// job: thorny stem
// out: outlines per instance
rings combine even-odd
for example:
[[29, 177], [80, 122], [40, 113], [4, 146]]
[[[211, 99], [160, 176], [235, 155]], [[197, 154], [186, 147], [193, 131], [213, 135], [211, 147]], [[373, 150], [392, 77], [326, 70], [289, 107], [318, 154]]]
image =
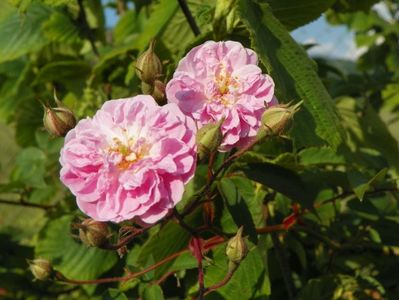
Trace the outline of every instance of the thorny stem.
[[93, 51], [98, 58], [100, 55], [97, 48], [95, 44], [95, 39], [89, 25], [87, 21], [87, 18], [83, 3], [83, 0], [77, 0], [79, 8], [78, 22], [80, 23], [85, 33], [87, 38], [89, 41]]
[[194, 17], [193, 17], [185, 0], [178, 0], [180, 6], [189, 24], [189, 25], [195, 36], [197, 36], [201, 33], [199, 28], [195, 21]]

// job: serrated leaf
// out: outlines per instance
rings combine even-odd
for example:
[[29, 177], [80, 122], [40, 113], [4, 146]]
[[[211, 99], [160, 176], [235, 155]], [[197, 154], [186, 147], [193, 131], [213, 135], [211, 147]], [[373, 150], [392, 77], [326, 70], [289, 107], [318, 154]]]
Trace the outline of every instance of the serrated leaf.
[[[264, 267], [265, 262], [261, 252], [257, 246], [248, 253], [248, 255], [241, 262], [238, 268], [229, 282], [224, 286], [216, 290], [221, 295], [226, 299], [239, 299], [243, 300], [252, 299], [263, 299], [270, 294], [269, 278], [268, 269]], [[223, 245], [218, 247], [214, 251], [214, 264], [210, 265], [205, 271], [205, 286], [208, 287], [221, 281], [225, 276], [227, 272], [227, 259], [225, 253], [225, 246]]]
[[39, 50], [50, 42], [43, 36], [42, 29], [42, 25], [48, 18], [52, 10], [40, 4], [32, 3], [24, 16], [19, 15], [18, 11], [16, 10], [6, 18], [0, 20], [0, 62], [12, 60], [24, 55]]
[[45, 171], [46, 156], [43, 151], [37, 148], [33, 147], [29, 147], [24, 149], [20, 152], [16, 158], [15, 168], [12, 175], [12, 180], [22, 182], [28, 187], [45, 188], [46, 186], [44, 179]]
[[81, 41], [80, 36], [80, 30], [73, 22], [71, 18], [67, 15], [63, 13], [59, 12], [54, 12], [50, 17], [43, 25], [44, 34], [49, 40], [53, 41], [67, 44], [74, 43]]
[[85, 85], [85, 81], [89, 75], [91, 71], [91, 67], [88, 63], [84, 61], [74, 60], [67, 60], [61, 61], [51, 62], [47, 64], [39, 71], [35, 80], [33, 84], [37, 85], [37, 84], [49, 82], [58, 82], [64, 84], [67, 89], [71, 91], [75, 91], [79, 95], [83, 89]]
[[89, 248], [75, 241], [72, 236], [70, 230], [70, 226], [73, 219], [72, 215], [66, 215], [60, 218], [51, 220], [42, 231], [39, 237], [39, 240], [35, 248], [35, 256], [45, 258], [51, 261], [55, 268], [69, 278], [81, 280], [94, 279], [111, 268], [117, 261], [116, 253], [96, 248]]
[[[296, 122], [294, 125], [299, 133], [305, 133], [309, 135], [315, 130], [318, 137], [322, 139], [336, 149], [342, 142], [344, 133], [335, 110], [333, 102], [321, 81], [316, 72], [314, 63], [310, 60], [306, 53], [293, 39], [284, 27], [273, 14], [269, 6], [265, 4], [257, 4], [251, 1], [240, 0], [238, 4], [240, 15], [250, 34], [253, 46], [262, 61], [266, 66], [275, 82], [278, 90], [285, 101], [296, 99], [296, 101], [303, 99], [305, 104], [298, 116], [307, 111], [310, 117], [300, 119], [301, 122]], [[321, 144], [316, 138], [311, 137], [311, 141], [307, 136], [309, 145]], [[305, 130], [299, 126], [306, 126]]]
[[287, 29], [292, 30], [296, 28], [304, 25], [318, 18], [319, 16], [336, 2], [336, 0], [326, 0], [322, 1], [318, 0], [304, 0], [300, 1], [296, 0], [265, 0], [270, 6], [274, 15], [279, 19], [279, 21], [287, 27]]

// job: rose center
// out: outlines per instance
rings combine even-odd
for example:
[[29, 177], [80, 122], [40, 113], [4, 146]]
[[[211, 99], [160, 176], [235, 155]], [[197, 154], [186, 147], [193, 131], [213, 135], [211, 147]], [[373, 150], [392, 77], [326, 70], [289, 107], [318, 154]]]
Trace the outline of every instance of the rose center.
[[237, 96], [239, 86], [239, 82], [237, 77], [228, 72], [225, 66], [221, 65], [217, 70], [214, 78], [214, 82], [217, 88], [216, 91], [216, 97], [214, 97], [214, 101], [216, 101], [224, 106], [229, 106], [233, 105], [238, 97]]
[[135, 141], [133, 138], [130, 138], [125, 141], [121, 141], [120, 139], [115, 137], [112, 141], [112, 145], [108, 148], [107, 152], [111, 162], [120, 170], [125, 170], [129, 169], [132, 165], [140, 160], [148, 154], [149, 149], [148, 145], [143, 138], [141, 138]]

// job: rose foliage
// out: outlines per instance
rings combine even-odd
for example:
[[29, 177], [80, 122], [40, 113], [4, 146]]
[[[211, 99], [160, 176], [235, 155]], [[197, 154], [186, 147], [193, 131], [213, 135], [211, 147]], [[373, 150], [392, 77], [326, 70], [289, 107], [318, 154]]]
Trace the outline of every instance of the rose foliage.
[[[151, 1], [121, 0], [9, 0], [0, 3], [0, 299], [271, 299], [398, 299], [399, 291], [399, 208], [398, 204], [399, 154], [399, 69], [398, 28], [399, 6], [398, 1], [310, 0], [155, 0]], [[291, 32], [321, 17], [332, 25], [344, 26], [353, 33], [353, 41], [361, 51], [347, 55], [348, 59], [338, 59], [316, 50], [328, 45], [300, 45], [291, 36]]]

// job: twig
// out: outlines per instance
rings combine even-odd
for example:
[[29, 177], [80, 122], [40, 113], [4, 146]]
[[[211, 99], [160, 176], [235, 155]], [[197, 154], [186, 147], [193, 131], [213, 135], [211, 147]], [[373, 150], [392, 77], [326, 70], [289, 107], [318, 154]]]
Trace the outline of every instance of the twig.
[[201, 33], [200, 30], [193, 17], [185, 0], [178, 0], [180, 6], [189, 24], [191, 29], [193, 32], [195, 36], [197, 36]]
[[229, 270], [224, 279], [223, 279], [219, 282], [212, 286], [205, 289], [204, 296], [205, 296], [212, 292], [213, 291], [217, 290], [217, 289], [222, 287], [228, 283], [231, 279], [235, 272], [236, 268], [235, 269]]
[[95, 44], [95, 39], [89, 25], [87, 21], [87, 18], [83, 3], [83, 0], [77, 0], [79, 8], [79, 14], [77, 19], [78, 21], [81, 25], [86, 35], [86, 36], [90, 43], [93, 51], [97, 57], [100, 57], [100, 55], [97, 48]]
[[[142, 275], [153, 270], [166, 263], [178, 257], [184, 253], [190, 251], [188, 247], [177, 252], [172, 254], [151, 266], [141, 271], [127, 275], [128, 276], [103, 278], [90, 280], [75, 280], [67, 278], [60, 272], [56, 272], [55, 276], [57, 280], [63, 282], [73, 284], [97, 284], [117, 282], [125, 282]], [[206, 240], [203, 246], [206, 251], [225, 242], [225, 240], [218, 236], [216, 236], [207, 240]]]
[[58, 272], [56, 274], [56, 279], [59, 281], [72, 284], [98, 284], [116, 282], [125, 282], [140, 276], [155, 269], [164, 264], [176, 258], [182, 254], [188, 251], [188, 249], [184, 249], [169, 256], [149, 267], [141, 271], [134, 273], [132, 273], [126, 276], [121, 277], [117, 277], [103, 278], [91, 280], [75, 280], [66, 278], [62, 273]]
[[0, 204], [14, 205], [28, 207], [42, 209], [47, 210], [51, 209], [55, 207], [55, 205], [48, 205], [32, 203], [21, 200], [17, 202], [15, 201], [0, 199]]
[[190, 227], [187, 223], [184, 222], [183, 218], [178, 212], [175, 207], [173, 210], [173, 215], [176, 219], [178, 223], [181, 227], [187, 231], [193, 236], [195, 237], [198, 236], [198, 232], [194, 229]]
[[147, 228], [140, 228], [142, 229], [135, 228], [135, 231], [128, 235], [123, 239], [119, 241], [115, 244], [106, 244], [101, 247], [102, 249], [111, 250], [117, 250], [125, 246], [137, 236], [142, 234], [149, 229], [149, 227]]

